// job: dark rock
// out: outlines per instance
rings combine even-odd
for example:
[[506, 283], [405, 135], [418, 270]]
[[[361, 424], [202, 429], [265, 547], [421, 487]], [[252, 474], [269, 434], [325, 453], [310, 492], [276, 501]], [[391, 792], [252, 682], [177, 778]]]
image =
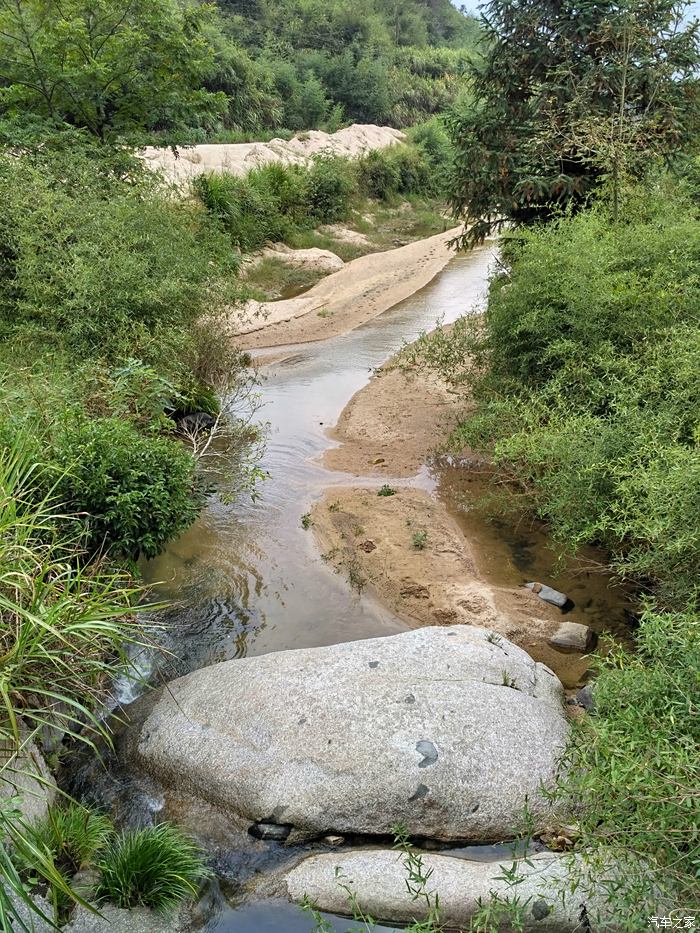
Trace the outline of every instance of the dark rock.
[[574, 608], [574, 603], [568, 596], [546, 585], [536, 582], [525, 583], [525, 587], [529, 589], [542, 600], [561, 609], [562, 611], [567, 612]]
[[251, 825], [248, 831], [250, 835], [262, 840], [269, 841], [285, 841], [291, 832], [292, 826], [289, 824], [279, 824], [268, 822], [259, 822]]
[[591, 684], [587, 684], [578, 691], [576, 695], [576, 702], [588, 712], [593, 712], [595, 709], [595, 704], [593, 692], [593, 687]]
[[546, 901], [542, 899], [538, 899], [533, 905], [532, 910], [532, 915], [534, 919], [538, 921], [543, 920], [551, 913], [551, 908]]
[[179, 420], [178, 425], [180, 431], [186, 434], [196, 434], [212, 430], [216, 423], [216, 419], [206, 412], [198, 412], [186, 415]]

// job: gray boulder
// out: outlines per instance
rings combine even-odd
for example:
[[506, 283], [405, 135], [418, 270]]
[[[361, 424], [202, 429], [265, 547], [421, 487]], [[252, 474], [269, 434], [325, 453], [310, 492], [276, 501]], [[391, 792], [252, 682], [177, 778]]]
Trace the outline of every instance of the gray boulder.
[[222, 662], [175, 681], [157, 698], [138, 735], [137, 755], [142, 766], [157, 779], [257, 823], [276, 824], [289, 829], [288, 842], [334, 833], [387, 834], [398, 821], [413, 835], [446, 840], [492, 841], [512, 837], [519, 829], [526, 800], [537, 825], [552, 817], [540, 788], [551, 785], [567, 733], [561, 684], [550, 670], [504, 639], [492, 642], [487, 631], [473, 626], [420, 629], [388, 637]]
[[[489, 904], [495, 894], [501, 899], [517, 899], [523, 910], [524, 930], [557, 933], [581, 933], [581, 915], [592, 917], [602, 909], [592, 902], [588, 884], [571, 893], [571, 877], [578, 864], [565, 856], [553, 853], [541, 853], [530, 856], [527, 860], [491, 862], [472, 861], [447, 855], [424, 853], [422, 857], [424, 874], [430, 873], [425, 889], [429, 895], [439, 894], [441, 922], [448, 928], [466, 929], [481, 905]], [[349, 894], [355, 895], [357, 907], [379, 921], [406, 924], [427, 919], [429, 907], [424, 898], [414, 898], [408, 889], [404, 854], [388, 849], [363, 849], [309, 856], [284, 876], [287, 897], [298, 904], [307, 898], [317, 909], [343, 915], [351, 913]], [[504, 869], [510, 872], [515, 865], [518, 869], [512, 877], [504, 879]]]
[[99, 915], [81, 907], [77, 908], [70, 923], [64, 929], [64, 933], [178, 933], [190, 929], [190, 924], [176, 915], [165, 916], [157, 914], [147, 908], [141, 907], [129, 910], [121, 909], [109, 904], [98, 905]]
[[36, 909], [33, 909], [9, 887], [6, 881], [4, 887], [5, 893], [11, 903], [14, 916], [8, 911], [18, 932], [22, 930], [28, 933], [54, 933], [55, 927], [50, 923], [42, 917], [53, 919], [54, 914], [53, 909], [46, 899], [37, 894], [31, 894], [31, 899]]

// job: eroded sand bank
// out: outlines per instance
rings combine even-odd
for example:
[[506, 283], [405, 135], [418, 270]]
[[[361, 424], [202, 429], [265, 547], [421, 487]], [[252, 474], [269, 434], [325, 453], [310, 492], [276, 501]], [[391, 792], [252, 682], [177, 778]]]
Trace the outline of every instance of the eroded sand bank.
[[369, 254], [346, 264], [342, 269], [326, 277], [302, 296], [282, 301], [261, 303], [249, 302], [243, 309], [232, 309], [229, 317], [230, 333], [242, 349], [258, 349], [326, 339], [352, 330], [386, 311], [424, 287], [448, 264], [454, 253], [449, 243], [462, 230], [458, 227], [437, 235], [392, 250]]
[[[402, 483], [399, 478], [414, 476], [465, 412], [465, 405], [431, 374], [390, 364], [350, 401], [330, 435], [341, 444], [325, 453], [324, 466], [365, 478], [376, 477], [376, 484], [332, 486], [312, 511], [313, 529], [323, 556], [358, 589], [367, 588], [401, 618], [413, 625], [473, 624], [483, 626], [512, 641], [554, 670], [568, 688], [576, 686], [590, 664], [584, 655], [560, 653], [547, 643], [562, 622], [561, 613], [522, 587], [497, 586], [487, 580], [479, 562], [479, 541], [470, 542], [440, 499], [423, 490]], [[378, 495], [383, 485], [390, 485], [395, 495]], [[475, 470], [487, 468], [473, 456]]]

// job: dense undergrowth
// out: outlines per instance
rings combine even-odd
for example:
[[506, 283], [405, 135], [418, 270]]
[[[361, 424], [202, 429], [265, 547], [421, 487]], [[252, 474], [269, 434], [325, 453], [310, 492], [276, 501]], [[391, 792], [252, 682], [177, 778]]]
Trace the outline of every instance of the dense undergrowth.
[[398, 198], [418, 197], [435, 211], [444, 204], [450, 176], [452, 150], [444, 130], [435, 121], [413, 129], [409, 144], [371, 151], [357, 161], [320, 155], [310, 167], [272, 164], [256, 169], [241, 177], [225, 173], [199, 175], [193, 182], [193, 191], [227, 232], [233, 244], [244, 253], [257, 250], [268, 242], [283, 241], [293, 246], [304, 246], [302, 237], [321, 225], [343, 221], [362, 214], [373, 202], [390, 203]]
[[[577, 215], [508, 234], [483, 318], [464, 318], [450, 333], [442, 331], [421, 341], [417, 357], [477, 400], [476, 408], [451, 437], [456, 450], [468, 446], [488, 452], [500, 476], [517, 493], [513, 507], [526, 508], [547, 522], [563, 550], [571, 552], [589, 541], [607, 548], [614, 572], [639, 586], [643, 603], [634, 653], [616, 647], [598, 664], [595, 713], [576, 728], [561, 795], [585, 803], [578, 813], [578, 847], [594, 862], [596, 881], [618, 916], [621, 929], [636, 930], [660, 909], [696, 904], [700, 871], [700, 811], [697, 789], [700, 784], [700, 591], [697, 574], [700, 561], [700, 321], [699, 309], [700, 229], [694, 190], [667, 176], [629, 192], [624, 220], [614, 223], [604, 201]], [[624, 884], [609, 871], [610, 863], [623, 866]]]
[[[221, 339], [221, 314], [238, 293], [237, 262], [230, 241], [201, 205], [170, 190], [127, 151], [100, 146], [65, 128], [60, 134], [0, 154], [0, 189], [4, 207], [0, 228], [0, 650], [1, 842], [0, 928], [11, 930], [17, 903], [28, 903], [28, 886], [41, 893], [49, 885], [53, 919], [64, 919], [76, 897], [62, 871], [61, 859], [31, 833], [10, 792], [13, 786], [25, 787], [37, 747], [61, 755], [74, 743], [110, 742], [103, 706], [114, 678], [128, 671], [127, 648], [143, 638], [135, 613], [146, 597], [136, 578], [135, 560], [156, 555], [194, 520], [209, 493], [197, 460], [202, 445], [179, 426], [182, 417], [198, 411], [213, 415], [222, 446], [240, 451], [240, 473], [231, 482], [246, 484], [251, 429], [218, 408], [221, 396], [231, 403], [251, 386], [242, 358]], [[111, 842], [101, 876], [118, 904], [155, 903], [159, 884], [147, 878], [129, 894], [134, 857], [157, 867], [154, 851], [164, 855], [168, 840], [157, 836]], [[24, 791], [25, 803], [42, 796], [42, 773]], [[194, 887], [184, 880], [172, 899], [192, 894]], [[176, 859], [166, 890], [175, 890]], [[29, 874], [17, 861], [33, 865]]]

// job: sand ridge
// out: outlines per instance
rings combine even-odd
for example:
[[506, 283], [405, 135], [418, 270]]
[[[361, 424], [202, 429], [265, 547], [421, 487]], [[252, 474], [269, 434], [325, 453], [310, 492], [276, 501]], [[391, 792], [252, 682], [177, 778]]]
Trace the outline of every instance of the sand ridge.
[[232, 308], [229, 313], [229, 332], [241, 349], [255, 349], [322, 340], [351, 331], [384, 312], [426, 286], [449, 262], [455, 255], [450, 243], [463, 229], [458, 227], [392, 250], [368, 254], [348, 263], [341, 269], [325, 278], [300, 297], [272, 302], [249, 302], [242, 308]]
[[164, 173], [166, 177], [177, 183], [185, 183], [200, 174], [228, 172], [241, 177], [253, 169], [275, 162], [285, 165], [308, 165], [316, 156], [324, 154], [355, 159], [367, 152], [380, 149], [403, 142], [406, 138], [405, 134], [393, 128], [367, 124], [355, 124], [333, 134], [312, 130], [299, 134], [290, 140], [274, 139], [266, 143], [256, 142], [236, 144], [204, 144], [187, 147], [146, 147], [140, 151], [140, 156], [149, 166]]

